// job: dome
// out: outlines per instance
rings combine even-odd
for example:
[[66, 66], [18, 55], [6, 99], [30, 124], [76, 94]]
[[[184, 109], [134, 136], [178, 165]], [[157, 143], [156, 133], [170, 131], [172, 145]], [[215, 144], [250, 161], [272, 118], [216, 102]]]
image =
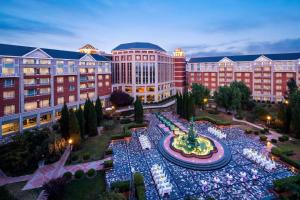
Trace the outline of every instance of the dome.
[[117, 50], [121, 50], [138, 49], [145, 49], [143, 50], [150, 49], [160, 51], [167, 52], [164, 49], [157, 45], [151, 43], [143, 42], [134, 42], [132, 43], [127, 43], [121, 44], [114, 48], [113, 51]]

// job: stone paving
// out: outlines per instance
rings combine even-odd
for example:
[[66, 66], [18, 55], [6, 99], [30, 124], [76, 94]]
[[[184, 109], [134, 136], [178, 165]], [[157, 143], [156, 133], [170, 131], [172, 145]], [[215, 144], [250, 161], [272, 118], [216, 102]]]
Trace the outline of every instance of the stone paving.
[[[113, 149], [114, 168], [106, 173], [106, 178], [108, 185], [117, 180], [130, 180], [132, 175], [130, 171], [139, 171], [144, 175], [146, 190], [146, 195], [147, 199], [152, 200], [160, 199], [150, 172], [150, 167], [156, 163], [160, 164], [166, 171], [167, 176], [173, 186], [169, 199], [179, 200], [188, 197], [195, 197], [199, 199], [204, 199], [211, 197], [218, 199], [271, 199], [275, 196], [268, 190], [272, 185], [273, 180], [290, 176], [294, 174], [287, 167], [277, 162], [277, 168], [270, 172], [244, 157], [242, 153], [243, 148], [252, 148], [264, 154], [268, 154], [265, 146], [253, 137], [245, 134], [242, 130], [237, 128], [223, 127], [222, 131], [226, 133], [228, 137], [222, 140], [230, 149], [232, 153], [232, 159], [226, 167], [212, 171], [195, 171], [178, 166], [165, 159], [157, 150], [157, 145], [161, 137], [166, 134], [157, 126], [159, 122], [155, 115], [149, 115], [148, 119], [150, 122], [148, 129], [146, 131], [140, 130], [133, 132], [132, 139], [129, 143], [120, 141], [110, 145]], [[150, 140], [153, 148], [149, 150], [142, 150], [138, 140], [138, 135], [142, 133], [146, 133]], [[213, 125], [205, 122], [197, 123], [196, 128], [199, 133], [218, 139], [209, 133], [206, 128]], [[253, 168], [258, 170], [258, 179], [253, 181], [251, 171]], [[227, 172], [234, 177], [230, 186], [225, 179]], [[176, 118], [176, 116], [170, 115], [173, 119], [181, 122], [184, 126], [189, 127], [186, 121]], [[246, 172], [246, 180], [241, 180], [240, 176], [240, 172]], [[200, 180], [206, 180], [209, 184], [204, 188], [201, 184]], [[217, 184], [213, 181], [214, 177], [218, 177], [222, 180]]]

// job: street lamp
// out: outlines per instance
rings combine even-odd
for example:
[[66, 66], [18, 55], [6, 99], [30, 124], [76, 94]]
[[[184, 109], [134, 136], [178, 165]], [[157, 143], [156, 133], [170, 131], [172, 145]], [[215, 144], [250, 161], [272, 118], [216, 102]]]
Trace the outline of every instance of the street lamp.
[[268, 115], [267, 118], [267, 124], [270, 125], [271, 116]]
[[68, 140], [69, 145], [72, 145], [73, 141], [71, 138]]
[[286, 100], [283, 102], [287, 105], [290, 103], [288, 102], [290, 101]]
[[209, 99], [205, 98], [203, 100], [204, 104], [206, 104], [208, 100]]

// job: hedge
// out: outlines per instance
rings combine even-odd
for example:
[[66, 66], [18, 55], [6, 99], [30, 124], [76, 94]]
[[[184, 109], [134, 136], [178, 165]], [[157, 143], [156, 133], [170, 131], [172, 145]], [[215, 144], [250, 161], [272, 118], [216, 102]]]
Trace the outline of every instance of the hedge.
[[274, 186], [277, 191], [282, 191], [285, 187], [285, 186], [290, 184], [293, 183], [299, 183], [300, 181], [300, 175], [294, 175], [296, 176], [291, 176], [286, 178], [275, 180], [273, 182]]
[[84, 171], [82, 170], [77, 170], [75, 173], [75, 178], [77, 179], [81, 179], [84, 175]]
[[117, 181], [112, 183], [111, 184], [111, 190], [116, 190], [122, 193], [124, 192], [128, 192], [130, 189], [130, 181]]
[[231, 125], [231, 122], [227, 120], [221, 120], [217, 119], [207, 116], [197, 116], [193, 119], [196, 121], [198, 121], [202, 120], [210, 122], [217, 125]]
[[300, 169], [300, 161], [292, 160], [288, 155], [294, 154], [292, 150], [284, 150], [277, 147], [273, 147], [271, 150], [272, 154], [273, 154], [279, 157], [280, 159], [281, 160], [293, 166], [298, 169]]
[[95, 169], [89, 169], [86, 173], [87, 176], [89, 177], [93, 177], [94, 176], [96, 172]]
[[284, 142], [289, 140], [289, 137], [285, 135], [281, 136], [277, 139], [281, 142]]
[[124, 139], [126, 137], [131, 137], [132, 134], [131, 133], [130, 129], [135, 128], [144, 127], [148, 125], [145, 123], [141, 123], [141, 124], [133, 122], [134, 123], [127, 124], [123, 126], [123, 133], [115, 134], [111, 136], [112, 141], [113, 140]]
[[113, 152], [112, 148], [108, 148], [110, 149], [106, 149], [105, 152], [106, 155], [110, 155], [114, 153]]
[[261, 135], [260, 138], [261, 141], [266, 141], [267, 140], [267, 136], [263, 135]]
[[72, 175], [73, 176], [71, 172], [65, 172], [63, 175], [63, 177], [67, 180], [68, 180], [72, 179]]
[[134, 183], [136, 191], [136, 195], [138, 200], [146, 200], [145, 189], [144, 179], [143, 175], [139, 172], [135, 172], [137, 173], [134, 173]]
[[113, 167], [113, 160], [106, 160], [108, 161], [104, 161], [104, 166], [105, 168], [109, 168]]

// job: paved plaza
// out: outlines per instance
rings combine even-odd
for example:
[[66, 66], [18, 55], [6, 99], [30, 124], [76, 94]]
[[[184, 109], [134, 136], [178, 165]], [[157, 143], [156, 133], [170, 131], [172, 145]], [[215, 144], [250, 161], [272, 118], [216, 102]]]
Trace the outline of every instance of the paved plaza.
[[[146, 117], [149, 122], [149, 126], [146, 130], [140, 129], [132, 133], [132, 140], [128, 143], [121, 141], [112, 143], [114, 165], [113, 169], [106, 173], [106, 179], [108, 184], [120, 180], [130, 180], [132, 175], [132, 171], [137, 171], [143, 174], [145, 181], [147, 199], [152, 200], [160, 199], [157, 189], [151, 175], [150, 169], [153, 164], [159, 164], [164, 168], [168, 178], [173, 187], [169, 199], [179, 200], [188, 197], [195, 197], [199, 199], [204, 199], [211, 197], [218, 199], [271, 199], [275, 196], [268, 190], [272, 185], [273, 180], [290, 176], [294, 174], [287, 167], [277, 162], [276, 169], [271, 171], [267, 171], [261, 166], [246, 158], [243, 154], [243, 148], [251, 148], [256, 150], [263, 154], [267, 154], [266, 147], [252, 136], [245, 135], [242, 129], [225, 127], [221, 130], [227, 134], [227, 138], [221, 141], [228, 146], [232, 154], [232, 159], [226, 166], [220, 169], [211, 171], [197, 171], [181, 167], [174, 164], [165, 159], [160, 153], [157, 148], [160, 139], [167, 134], [157, 126], [161, 123], [154, 114], [150, 114]], [[195, 127], [198, 133], [220, 140], [208, 132], [207, 128], [214, 125], [206, 122], [197, 122]], [[149, 150], [142, 150], [138, 138], [141, 133], [147, 135], [151, 142], [152, 148]], [[186, 121], [179, 119], [174, 115], [169, 114], [169, 117], [181, 123], [187, 128], [188, 124]], [[229, 184], [227, 183], [226, 174], [232, 175], [234, 180]], [[256, 180], [254, 180], [251, 172], [252, 168], [258, 171]], [[246, 173], [246, 178], [243, 180], [240, 175], [241, 171]], [[221, 180], [218, 184], [213, 180], [216, 176]], [[207, 181], [207, 186], [203, 187], [201, 180]]]

